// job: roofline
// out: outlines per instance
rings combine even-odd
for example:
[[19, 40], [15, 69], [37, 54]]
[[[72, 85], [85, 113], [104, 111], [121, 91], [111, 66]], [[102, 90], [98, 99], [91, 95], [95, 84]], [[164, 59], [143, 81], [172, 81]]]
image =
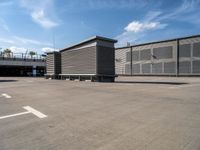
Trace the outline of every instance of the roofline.
[[54, 51], [50, 52], [46, 52], [46, 54], [50, 54], [61, 53], [58, 51]]
[[187, 36], [178, 38], [163, 40], [159, 41], [149, 42], [141, 44], [131, 45], [132, 46], [127, 46], [116, 48], [116, 50], [127, 48], [141, 46], [152, 44], [162, 43], [165, 42], [169, 42], [174, 41], [187, 39], [192, 38], [200, 37], [200, 35], [193, 35], [191, 36]]
[[94, 36], [90, 38], [89, 38], [78, 43], [73, 45], [60, 50], [60, 52], [68, 50], [81, 45], [88, 43], [92, 41], [99, 40], [106, 41], [110, 42], [115, 43], [118, 41], [113, 39], [112, 39], [99, 36]]

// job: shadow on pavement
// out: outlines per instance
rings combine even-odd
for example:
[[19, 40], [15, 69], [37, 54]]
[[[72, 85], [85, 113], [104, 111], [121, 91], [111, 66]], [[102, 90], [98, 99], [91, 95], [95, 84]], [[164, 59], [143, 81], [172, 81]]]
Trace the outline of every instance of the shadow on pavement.
[[130, 84], [159, 84], [174, 85], [180, 85], [187, 84], [189, 83], [181, 82], [169, 82], [155, 81], [116, 81], [113, 83], [123, 83], [127, 84], [125, 83]]
[[0, 82], [17, 82], [19, 80], [0, 80]]

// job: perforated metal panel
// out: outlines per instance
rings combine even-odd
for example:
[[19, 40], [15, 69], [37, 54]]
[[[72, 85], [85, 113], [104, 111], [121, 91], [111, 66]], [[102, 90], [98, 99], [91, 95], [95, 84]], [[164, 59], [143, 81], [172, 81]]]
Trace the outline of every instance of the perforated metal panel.
[[193, 46], [193, 57], [200, 57], [200, 42], [196, 43], [194, 43]]
[[[124, 66], [127, 64], [129, 64], [130, 67], [130, 62], [127, 63], [126, 60], [126, 53], [129, 52], [130, 52], [130, 48], [125, 48], [123, 49], [119, 49], [115, 50], [115, 70], [116, 74], [120, 75], [124, 75], [127, 74], [127, 67]], [[131, 72], [129, 71], [128, 74], [129, 76]], [[130, 70], [130, 68], [128, 69]]]
[[189, 44], [182, 44], [184, 45], [180, 45], [179, 48], [179, 56], [182, 57], [191, 57], [191, 45]]
[[125, 73], [126, 75], [130, 75], [131, 73], [131, 65], [130, 64], [126, 64], [125, 67]]
[[139, 51], [132, 51], [132, 61], [138, 61], [139, 59]]
[[146, 50], [141, 50], [140, 53], [140, 60], [150, 60], [151, 58], [151, 50], [149, 49], [144, 49]]
[[126, 62], [130, 62], [131, 60], [131, 52], [129, 51], [130, 52], [126, 52]]
[[[200, 40], [200, 36], [193, 36], [191, 37], [183, 38], [166, 41], [150, 43], [148, 44], [142, 44], [134, 46], [132, 46], [132, 70], [133, 76], [134, 74], [138, 74], [161, 75], [185, 75], [200, 74]], [[124, 54], [125, 56], [124, 63], [124, 67], [127, 63], [130, 69], [131, 61], [130, 63], [131, 58], [128, 58], [129, 62], [126, 62], [126, 51], [128, 56], [130, 54], [130, 48], [128, 51], [126, 50], [130, 47], [127, 47], [120, 50], [124, 50]], [[126, 72], [131, 73], [131, 69]], [[121, 55], [122, 55], [123, 52], [121, 51]], [[134, 70], [135, 67], [135, 72]]]
[[164, 73], [172, 74], [176, 73], [176, 63], [174, 62], [167, 62], [165, 63], [164, 64]]
[[187, 61], [183, 62], [179, 62], [179, 73], [191, 73], [191, 62], [190, 61]]
[[164, 47], [154, 48], [153, 50], [153, 54], [156, 58], [157, 59], [166, 59], [174, 57], [173, 56], [173, 52], [172, 54], [173, 47], [171, 46], [166, 46], [168, 47]]
[[198, 61], [193, 61], [193, 70], [192, 68], [193, 71], [191, 72], [196, 73], [200, 73], [200, 60], [196, 60]]
[[152, 64], [152, 73], [157, 74], [161, 74], [162, 72], [162, 63], [154, 63], [156, 64]]
[[139, 74], [140, 72], [140, 64], [133, 64], [132, 67], [132, 73], [135, 74]]
[[149, 63], [147, 64], [142, 64], [142, 73], [149, 73], [147, 74], [151, 73], [151, 64]]

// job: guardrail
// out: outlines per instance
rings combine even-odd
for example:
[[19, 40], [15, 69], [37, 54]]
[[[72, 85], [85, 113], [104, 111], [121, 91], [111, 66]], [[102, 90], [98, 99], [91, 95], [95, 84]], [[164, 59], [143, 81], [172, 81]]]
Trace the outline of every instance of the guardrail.
[[42, 62], [46, 61], [46, 57], [43, 55], [34, 55], [32, 56], [28, 54], [22, 53], [6, 53], [0, 52], [0, 60], [4, 60], [19, 61], [33, 61]]

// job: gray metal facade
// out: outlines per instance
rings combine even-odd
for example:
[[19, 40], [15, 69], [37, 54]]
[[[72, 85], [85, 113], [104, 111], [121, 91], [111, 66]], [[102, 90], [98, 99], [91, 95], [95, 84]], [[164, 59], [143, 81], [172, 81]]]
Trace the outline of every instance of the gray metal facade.
[[48, 53], [46, 59], [46, 74], [49, 75], [59, 75], [61, 72], [61, 54], [58, 52], [51, 52], [53, 53]]
[[62, 52], [61, 60], [62, 64], [62, 74], [96, 74], [96, 46], [91, 46], [93, 47], [89, 47], [78, 49], [67, 50]]
[[[81, 80], [89, 77], [91, 80], [95, 79], [95, 81], [114, 81], [115, 75], [115, 52], [114, 43], [118, 42], [117, 41], [102, 37], [96, 36], [77, 44], [70, 47], [68, 47], [56, 53], [48, 53], [47, 56], [47, 75], [58, 74], [61, 79], [77, 79]], [[61, 69], [58, 69], [59, 66], [61, 66]], [[60, 63], [57, 62], [60, 61]]]
[[115, 65], [116, 74], [121, 75], [200, 75], [200, 36], [193, 36], [189, 37], [182, 38], [169, 40], [165, 41], [155, 42], [126, 47], [121, 48], [117, 48], [115, 53], [115, 57], [116, 67]]

